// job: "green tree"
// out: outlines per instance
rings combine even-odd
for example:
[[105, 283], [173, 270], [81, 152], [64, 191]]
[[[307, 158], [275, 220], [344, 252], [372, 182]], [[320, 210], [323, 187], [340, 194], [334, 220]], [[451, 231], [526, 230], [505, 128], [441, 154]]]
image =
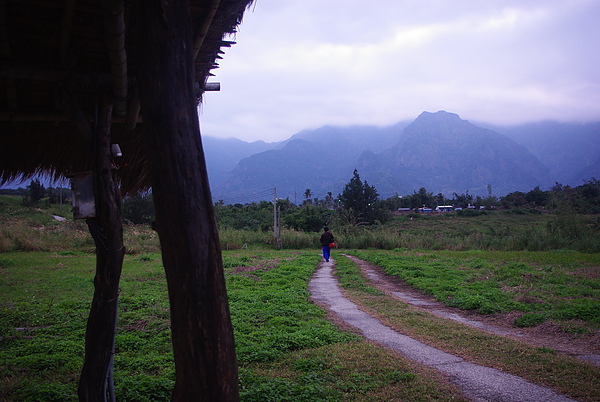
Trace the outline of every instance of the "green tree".
[[505, 196], [501, 198], [501, 203], [503, 208], [508, 209], [524, 207], [527, 203], [526, 194], [520, 191], [516, 191], [511, 193], [510, 193]]
[[48, 198], [47, 203], [49, 205], [53, 204], [57, 204], [59, 201], [59, 195], [60, 189], [55, 189], [51, 187], [50, 186], [47, 190], [47, 194]]
[[403, 203], [403, 197], [399, 196], [398, 193], [393, 193], [395, 194], [391, 197], [385, 200], [381, 201], [385, 208], [389, 210], [390, 211], [395, 211], [399, 208], [404, 206]]
[[[215, 203], [215, 214], [219, 227], [236, 229], [260, 231], [269, 231], [273, 230], [273, 206], [272, 202], [266, 201], [262, 201], [258, 203], [254, 202], [247, 204], [243, 204], [225, 205], [219, 202]], [[276, 205], [280, 206], [283, 212], [289, 203], [282, 200], [278, 200]]]
[[26, 195], [24, 196], [22, 201], [23, 205], [31, 205], [35, 204], [41, 200], [46, 195], [46, 191], [43, 185], [39, 180], [35, 179], [30, 182], [30, 183], [26, 188]]
[[387, 220], [388, 215], [379, 201], [379, 195], [374, 186], [370, 186], [365, 179], [364, 183], [361, 179], [356, 168], [353, 173], [353, 176], [345, 186], [343, 193], [338, 197], [342, 204], [343, 208], [347, 210], [356, 223], [374, 223], [376, 220], [383, 221]]
[[135, 224], [144, 224], [151, 223], [154, 219], [155, 216], [154, 211], [154, 207], [152, 197], [150, 194], [145, 195], [138, 195], [131, 197], [127, 197], [123, 202], [123, 220]]
[[294, 229], [307, 232], [320, 232], [328, 220], [331, 211], [322, 206], [310, 205], [303, 205], [305, 206], [289, 209], [283, 215], [283, 221], [286, 227], [294, 228]]
[[539, 186], [537, 186], [532, 190], [525, 194], [525, 198], [528, 204], [533, 207], [538, 206], [545, 206], [548, 201], [548, 193], [541, 190]]
[[470, 194], [469, 193], [467, 189], [466, 193], [461, 194], [453, 193], [454, 198], [455, 197], [454, 201], [454, 205], [458, 207], [465, 208], [466, 208], [470, 205], [473, 205], [474, 201], [474, 196]]
[[324, 202], [325, 207], [329, 209], [333, 209], [334, 207], [334, 201], [332, 192], [328, 192]]
[[305, 199], [303, 203], [304, 204], [312, 204], [312, 202], [311, 198], [313, 194], [311, 190], [312, 189], [306, 189], [304, 193], [304, 197]]
[[434, 208], [436, 203], [436, 197], [433, 196], [433, 193], [429, 192], [423, 187], [421, 187], [418, 192], [414, 192], [411, 198], [410, 207], [414, 209], [425, 207]]

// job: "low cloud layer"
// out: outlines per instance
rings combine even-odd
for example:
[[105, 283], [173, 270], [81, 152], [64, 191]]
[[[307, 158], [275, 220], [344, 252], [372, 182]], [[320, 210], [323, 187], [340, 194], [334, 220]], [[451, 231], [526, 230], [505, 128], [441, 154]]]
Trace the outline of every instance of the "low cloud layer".
[[375, 0], [369, 3], [352, 0], [256, 0], [255, 5], [248, 11], [235, 39], [238, 43], [227, 50], [213, 80], [221, 82], [221, 92], [207, 93], [200, 111], [202, 133], [210, 136], [272, 141], [282, 140], [303, 129], [327, 125], [386, 125], [415, 118], [423, 111], [447, 110], [458, 114], [464, 119], [501, 124], [513, 124], [548, 119], [563, 121], [583, 121], [600, 120], [600, 35], [600, 2], [593, 0], [530, 0], [491, 2], [472, 0]]

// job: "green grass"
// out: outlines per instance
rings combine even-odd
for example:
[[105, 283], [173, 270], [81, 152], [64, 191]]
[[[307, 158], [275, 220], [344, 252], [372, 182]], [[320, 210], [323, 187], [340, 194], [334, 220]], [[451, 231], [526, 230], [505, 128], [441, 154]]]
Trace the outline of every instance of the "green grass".
[[356, 251], [351, 254], [382, 267], [387, 273], [403, 280], [449, 306], [467, 310], [475, 310], [483, 314], [514, 311], [529, 313], [517, 322], [521, 326], [537, 325], [550, 318], [567, 326], [569, 320], [580, 320], [592, 330], [600, 330], [600, 254], [572, 252], [506, 252], [474, 251], [465, 252], [400, 250], [394, 251]]
[[[460, 393], [435, 372], [426, 370], [363, 341], [352, 333], [341, 331], [327, 319], [325, 311], [309, 301], [307, 283], [321, 257], [317, 252], [279, 251], [259, 249], [224, 252], [224, 264], [240, 367], [240, 387], [242, 401], [297, 400], [388, 400], [395, 397], [406, 400], [460, 400]], [[46, 400], [76, 401], [76, 384], [83, 360], [85, 327], [92, 294], [95, 259], [93, 255], [77, 252], [19, 252], [0, 254], [0, 363], [0, 393], [6, 401]], [[117, 399], [121, 401], [152, 401], [169, 400], [174, 381], [167, 288], [160, 256], [157, 252], [125, 256], [121, 286], [118, 329], [116, 337], [115, 380]]]
[[[476, 216], [460, 215], [453, 213], [427, 216], [416, 214], [395, 217], [391, 222], [373, 227], [350, 227], [332, 228], [340, 247], [352, 249], [369, 247], [390, 250], [398, 248], [460, 251], [469, 250], [495, 250], [508, 251], [521, 250], [538, 251], [568, 249], [590, 252], [600, 252], [600, 244], [597, 240], [600, 235], [600, 227], [597, 223], [597, 216], [578, 215], [574, 217], [575, 224], [563, 216], [545, 214], [523, 215], [501, 212], [487, 212]], [[576, 226], [576, 230], [565, 231], [561, 229], [566, 225]]]
[[480, 331], [468, 326], [436, 316], [424, 310], [401, 303], [384, 293], [369, 291], [370, 287], [357, 266], [347, 258], [337, 258], [336, 273], [346, 291], [346, 295], [368, 313], [377, 317], [387, 325], [418, 340], [464, 358], [470, 361], [517, 375], [535, 383], [553, 388], [559, 392], [581, 400], [597, 400], [600, 395], [600, 367], [585, 362], [568, 356], [561, 355], [549, 348], [538, 348], [507, 338]]
[[[463, 251], [468, 250], [527, 251], [574, 250], [592, 253], [600, 252], [598, 215], [517, 214], [516, 211], [480, 212], [474, 215], [451, 213], [436, 215], [423, 215], [397, 216], [389, 222], [369, 227], [335, 224], [331, 227], [339, 247], [354, 249], [361, 248], [372, 248], [390, 250], [398, 248]], [[21, 251], [70, 251], [94, 252], [94, 244], [83, 221], [72, 221], [71, 207], [63, 206], [62, 212], [57, 205], [32, 207], [21, 206], [21, 197], [11, 196], [0, 196], [0, 252]], [[232, 250], [250, 247], [277, 247], [271, 231], [237, 230], [221, 227], [220, 232], [222, 250]], [[126, 225], [124, 229], [127, 252], [133, 254], [160, 252], [158, 237], [148, 225]], [[321, 233], [309, 233], [283, 228], [281, 235], [281, 244], [284, 249], [314, 249], [319, 247], [318, 239]], [[69, 218], [64, 223], [53, 219], [52, 214]]]
[[[460, 392], [436, 372], [419, 366], [335, 327], [323, 311], [308, 300], [307, 283], [319, 260], [318, 234], [283, 230], [283, 250], [276, 250], [271, 232], [222, 230], [220, 235], [240, 369], [240, 386], [242, 401], [297, 400], [461, 400]], [[553, 216], [493, 214], [468, 217], [450, 214], [436, 217], [399, 218], [381, 227], [335, 227], [336, 243], [344, 247], [381, 249], [361, 251], [361, 258], [370, 259], [451, 305], [486, 312], [520, 311], [516, 326], [534, 326], [549, 319], [560, 324], [565, 332], [582, 339], [598, 332], [598, 269], [600, 262], [597, 237], [557, 238], [555, 228], [561, 224]], [[22, 207], [19, 197], [0, 197], [0, 399], [9, 401], [76, 400], [76, 386], [83, 359], [85, 326], [92, 297], [95, 262], [93, 242], [83, 221], [55, 221], [51, 214], [70, 215], [53, 207]], [[125, 232], [126, 255], [122, 274], [115, 374], [118, 401], [152, 401], [169, 400], [175, 377], [170, 340], [169, 305], [157, 234], [145, 225], [126, 225]], [[586, 401], [598, 396], [598, 371], [573, 359], [564, 358], [549, 349], [533, 349], [448, 322], [394, 302], [366, 283], [349, 262], [340, 257], [338, 271], [351, 297], [388, 323], [434, 345], [564, 391]], [[571, 390], [578, 387], [584, 390], [578, 393]]]

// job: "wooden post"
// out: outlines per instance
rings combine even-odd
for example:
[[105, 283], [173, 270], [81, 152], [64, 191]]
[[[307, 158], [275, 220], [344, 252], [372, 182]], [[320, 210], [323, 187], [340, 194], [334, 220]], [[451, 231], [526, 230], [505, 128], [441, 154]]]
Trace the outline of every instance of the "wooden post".
[[189, 3], [185, 0], [146, 0], [137, 2], [136, 19], [139, 28], [137, 42], [140, 101], [152, 180], [157, 230], [159, 234], [170, 299], [172, 338], [176, 371], [176, 380], [172, 400], [225, 401], [239, 400], [238, 389], [237, 363], [224, 277], [221, 252], [201, 140], [194, 89], [194, 71], [192, 31]]
[[118, 301], [119, 283], [125, 251], [123, 243], [123, 234], [120, 191], [113, 177], [110, 136], [112, 103], [104, 103], [99, 114], [97, 131], [92, 133], [93, 165], [96, 217], [87, 219], [88, 226], [96, 245], [96, 274], [94, 280], [95, 289], [86, 331], [85, 359], [79, 383], [78, 393], [80, 401], [106, 401], [107, 389], [107, 378], [112, 365]]

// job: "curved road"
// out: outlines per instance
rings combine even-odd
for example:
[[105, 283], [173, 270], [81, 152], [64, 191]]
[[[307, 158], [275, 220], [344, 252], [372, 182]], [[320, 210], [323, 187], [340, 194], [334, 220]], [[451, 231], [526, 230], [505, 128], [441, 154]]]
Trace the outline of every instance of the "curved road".
[[358, 309], [356, 305], [344, 297], [332, 272], [335, 262], [331, 257], [329, 262], [320, 263], [308, 286], [313, 299], [328, 306], [342, 320], [360, 330], [363, 336], [388, 348], [395, 350], [409, 359], [436, 369], [450, 376], [453, 380], [462, 390], [467, 397], [475, 401], [513, 401], [517, 402], [528, 401], [536, 402], [547, 401], [573, 401], [547, 388], [533, 384], [519, 377], [491, 368], [471, 363], [461, 358], [432, 347], [395, 331], [384, 325], [378, 320]]

